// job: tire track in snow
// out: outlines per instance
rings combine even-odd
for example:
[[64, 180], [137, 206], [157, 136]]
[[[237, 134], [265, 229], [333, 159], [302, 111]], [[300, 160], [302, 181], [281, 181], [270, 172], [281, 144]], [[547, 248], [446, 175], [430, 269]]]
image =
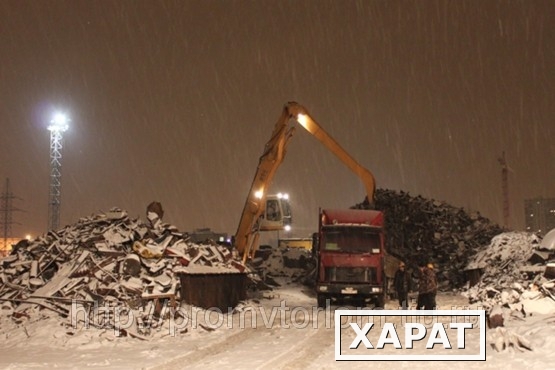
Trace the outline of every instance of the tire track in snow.
[[232, 349], [252, 337], [254, 329], [243, 329], [237, 333], [227, 336], [221, 341], [216, 342], [204, 347], [199, 348], [187, 353], [182, 356], [176, 357], [165, 363], [147, 369], [156, 370], [163, 370], [182, 369], [186, 366], [190, 366], [206, 359], [224, 352], [232, 351]]
[[314, 343], [306, 343], [296, 356], [280, 367], [282, 369], [286, 370], [305, 369], [310, 367], [315, 360], [323, 356], [330, 356], [330, 362], [335, 361], [334, 352], [334, 345], [335, 347], [333, 332], [329, 333], [326, 329], [318, 329], [318, 331], [314, 334], [320, 338], [325, 338], [329, 336], [329, 342], [320, 343], [324, 340], [314, 340]]
[[331, 354], [333, 357], [334, 334], [334, 330], [325, 327], [325, 324], [316, 328], [308, 327], [301, 330], [309, 332], [302, 336], [302, 340], [296, 341], [292, 341], [290, 348], [273, 357], [264, 363], [256, 367], [258, 369], [294, 369], [307, 368], [313, 360], [327, 353], [325, 350], [327, 343], [331, 343]]

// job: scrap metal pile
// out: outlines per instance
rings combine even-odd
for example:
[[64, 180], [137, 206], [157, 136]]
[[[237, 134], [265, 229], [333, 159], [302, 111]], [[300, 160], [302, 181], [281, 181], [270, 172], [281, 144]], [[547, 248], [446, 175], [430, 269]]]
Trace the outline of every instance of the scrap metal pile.
[[510, 310], [512, 315], [521, 315], [532, 311], [537, 312], [538, 307], [549, 312], [555, 312], [555, 283], [552, 279], [555, 275], [549, 267], [549, 261], [555, 256], [554, 251], [543, 248], [541, 243], [543, 239], [532, 233], [520, 232], [507, 232], [494, 237], [490, 245], [479, 251], [466, 268], [467, 273], [476, 272], [480, 278], [463, 294], [469, 298], [470, 303], [478, 302], [489, 310], [496, 306], [504, 307]]
[[506, 351], [513, 348], [519, 351], [533, 350], [530, 335], [519, 334], [506, 325], [513, 320], [521, 321], [527, 317], [538, 314], [544, 314], [547, 318], [544, 325], [552, 325], [553, 316], [555, 308], [555, 269], [550, 262], [555, 256], [553, 243], [546, 243], [547, 239], [543, 239], [533, 233], [521, 232], [506, 232], [493, 238], [490, 244], [478, 252], [469, 263], [466, 269], [471, 286], [462, 294], [469, 298], [469, 303], [474, 303], [486, 310], [489, 328], [493, 329], [490, 333], [492, 347], [497, 351]]
[[0, 303], [4, 314], [10, 314], [15, 318], [26, 316], [37, 308], [55, 312], [66, 319], [71, 313], [72, 305], [79, 304], [98, 320], [91, 320], [101, 327], [114, 327], [114, 315], [105, 315], [100, 311], [107, 308], [131, 311], [138, 322], [127, 330], [127, 334], [138, 337], [147, 335], [150, 329], [161, 324], [165, 318], [162, 309], [173, 306], [180, 300], [180, 285], [179, 272], [184, 266], [205, 268], [209, 266], [218, 271], [245, 271], [245, 266], [234, 259], [229, 249], [216, 243], [196, 244], [189, 241], [188, 234], [179, 232], [175, 227], [162, 222], [163, 212], [159, 203], [152, 202], [147, 211], [147, 223], [129, 217], [125, 211], [115, 208], [107, 212], [80, 219], [77, 223], [56, 231], [52, 231], [32, 241], [25, 240], [17, 244], [10, 255], [0, 260]]
[[304, 248], [294, 247], [282, 247], [272, 248], [269, 246], [260, 248], [257, 254], [257, 257], [250, 261], [249, 267], [258, 274], [256, 276], [261, 280], [257, 287], [258, 289], [271, 289], [271, 287], [281, 285], [273, 278], [287, 278], [288, 281], [295, 282], [300, 282], [306, 285], [313, 285], [314, 278], [313, 273], [315, 273], [315, 263], [311, 251]]
[[[484, 246], [489, 244], [493, 237], [503, 232], [503, 229], [478, 213], [455, 207], [441, 201], [426, 199], [420, 196], [412, 196], [407, 193], [384, 189], [377, 189], [375, 195], [375, 208], [384, 212], [385, 216], [386, 242], [387, 252], [405, 261], [409, 267], [416, 269], [416, 265], [421, 259], [425, 259], [434, 264], [441, 289], [461, 288], [466, 281], [464, 273], [464, 269], [469, 259]], [[368, 208], [368, 204], [363, 202], [352, 208]]]

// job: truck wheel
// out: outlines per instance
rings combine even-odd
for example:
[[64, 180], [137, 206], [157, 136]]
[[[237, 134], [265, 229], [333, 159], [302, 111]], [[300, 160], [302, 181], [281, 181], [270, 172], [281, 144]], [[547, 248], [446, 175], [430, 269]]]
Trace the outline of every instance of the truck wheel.
[[382, 295], [377, 296], [375, 300], [375, 307], [378, 308], [385, 308], [385, 295], [382, 294]]
[[326, 295], [322, 294], [317, 294], [317, 304], [319, 308], [326, 308], [327, 304], [326, 305], [326, 301], [328, 298]]

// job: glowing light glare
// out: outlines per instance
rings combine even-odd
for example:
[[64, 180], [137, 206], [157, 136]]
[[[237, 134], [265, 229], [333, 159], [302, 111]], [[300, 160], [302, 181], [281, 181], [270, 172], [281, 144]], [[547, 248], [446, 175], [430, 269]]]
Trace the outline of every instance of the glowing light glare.
[[278, 193], [277, 196], [280, 199], [287, 199], [285, 200], [289, 199], [289, 195], [286, 193]]
[[297, 122], [299, 122], [302, 126], [306, 128], [308, 122], [308, 118], [305, 114], [299, 113], [297, 116]]
[[285, 225], [284, 228], [284, 230], [288, 232], [291, 231], [291, 226], [289, 225]]
[[262, 199], [263, 194], [263, 190], [259, 190], [254, 193], [254, 194], [257, 199]]
[[67, 116], [65, 114], [61, 113], [56, 113], [50, 123], [52, 123], [48, 126], [48, 130], [53, 131], [60, 131], [62, 132], [67, 130], [68, 128], [68, 124], [69, 120]]
[[26, 240], [30, 241], [32, 238], [30, 234], [27, 234], [25, 237]]

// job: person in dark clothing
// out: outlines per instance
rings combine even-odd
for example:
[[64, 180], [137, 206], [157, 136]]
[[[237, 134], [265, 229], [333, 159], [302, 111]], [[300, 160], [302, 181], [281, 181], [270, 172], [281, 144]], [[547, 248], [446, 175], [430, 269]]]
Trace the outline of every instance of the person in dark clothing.
[[431, 305], [435, 310], [437, 307], [436, 299], [437, 291], [437, 277], [433, 263], [428, 263], [427, 266], [432, 272], [433, 273], [436, 286], [436, 288], [433, 292], [430, 299], [431, 299]]
[[419, 264], [420, 273], [417, 305], [417, 309], [431, 310], [435, 309], [435, 298], [437, 291], [437, 281], [436, 276], [433, 270], [428, 267], [426, 262], [424, 262]]
[[412, 289], [411, 279], [410, 274], [406, 271], [406, 267], [404, 262], [400, 262], [399, 267], [395, 274], [394, 279], [394, 287], [397, 293], [398, 298], [399, 302], [399, 307], [405, 311], [408, 307], [408, 294]]

